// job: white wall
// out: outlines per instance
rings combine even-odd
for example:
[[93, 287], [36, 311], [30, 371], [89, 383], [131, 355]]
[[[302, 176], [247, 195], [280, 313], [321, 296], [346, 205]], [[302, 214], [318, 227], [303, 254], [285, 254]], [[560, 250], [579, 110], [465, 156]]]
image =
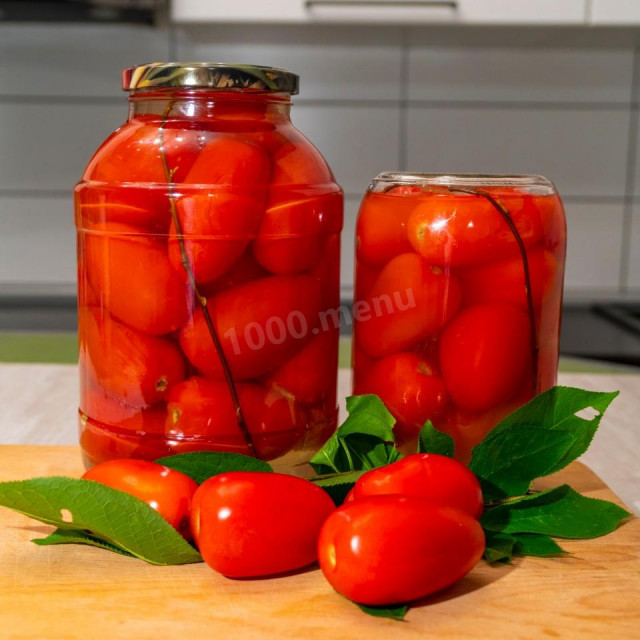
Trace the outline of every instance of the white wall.
[[416, 29], [312, 26], [292, 27], [196, 27], [172, 30], [117, 26], [1, 25], [0, 30], [0, 288], [46, 285], [73, 291], [75, 254], [70, 191], [99, 142], [126, 117], [126, 99], [119, 89], [120, 69], [131, 64], [166, 59], [236, 61], [288, 67], [301, 75], [301, 93], [292, 112], [295, 124], [324, 152], [347, 196], [343, 260], [343, 288], [347, 295], [352, 285], [353, 228], [359, 200], [370, 179], [381, 170], [510, 172], [541, 173], [554, 180], [565, 202], [569, 225], [569, 255], [566, 285], [569, 295], [602, 298], [640, 294], [640, 177], [638, 119], [638, 78], [634, 78], [634, 65], [640, 60], [634, 37], [599, 36], [588, 30], [552, 30]]

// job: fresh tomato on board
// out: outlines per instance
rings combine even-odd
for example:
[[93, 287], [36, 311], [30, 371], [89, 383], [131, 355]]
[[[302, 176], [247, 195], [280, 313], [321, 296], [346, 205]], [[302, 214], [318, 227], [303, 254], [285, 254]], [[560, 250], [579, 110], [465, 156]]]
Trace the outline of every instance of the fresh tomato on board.
[[522, 384], [525, 377], [530, 371], [532, 358], [529, 317], [522, 308], [502, 303], [487, 303], [463, 309], [444, 329], [440, 345], [440, 366], [447, 390], [454, 402], [462, 408], [477, 412], [486, 411], [510, 400]]
[[[259, 279], [222, 291], [207, 300], [207, 306], [232, 373], [237, 380], [255, 379], [284, 363], [310, 340], [319, 322], [321, 309], [321, 288], [319, 280], [307, 275], [291, 276], [273, 276]], [[201, 309], [197, 308], [191, 321], [180, 330], [179, 339], [184, 353], [194, 366], [209, 377], [222, 380], [224, 373]]]
[[188, 290], [183, 278], [175, 272], [170, 263], [165, 243], [154, 236], [147, 235], [141, 228], [117, 223], [95, 225], [92, 229], [84, 231], [83, 257], [88, 281], [104, 307], [116, 318], [137, 330], [154, 335], [166, 334], [176, 330], [186, 321], [189, 314], [188, 303]]
[[372, 364], [364, 375], [364, 379], [358, 389], [358, 393], [365, 394], [369, 393], [378, 395], [396, 419], [394, 430], [397, 443], [401, 445], [415, 438], [426, 421], [433, 418], [442, 412], [447, 402], [447, 393], [444, 383], [432, 363], [412, 353], [400, 352], [381, 359]]
[[[413, 247], [431, 264], [446, 266], [470, 265], [513, 256], [520, 254], [517, 241], [507, 223], [493, 205], [485, 197], [466, 195], [434, 195], [425, 198], [412, 212], [407, 223], [409, 240]], [[539, 214], [530, 205], [531, 198], [524, 196], [512, 196], [498, 199], [507, 209], [526, 247], [533, 246], [542, 238], [543, 230]]]
[[210, 567], [228, 577], [241, 578], [272, 575], [295, 570], [313, 563], [317, 557], [317, 538], [322, 524], [335, 509], [333, 502], [323, 490], [306, 480], [294, 476], [276, 473], [241, 472], [237, 471], [214, 476], [203, 483], [194, 496], [191, 513], [191, 522], [194, 538], [204, 560]]
[[325, 577], [336, 590], [353, 601], [366, 605], [389, 605], [408, 602], [436, 592], [458, 581], [476, 565], [484, 553], [485, 542], [482, 528], [475, 518], [457, 509], [441, 506], [414, 496], [388, 495], [374, 495], [345, 504], [329, 516], [322, 527], [318, 541], [318, 561]]
[[[167, 436], [178, 441], [186, 438], [184, 445], [193, 437], [196, 450], [200, 438], [222, 451], [249, 454], [248, 446], [237, 422], [236, 409], [226, 382], [194, 376], [174, 386], [168, 396], [166, 430]], [[275, 390], [267, 390], [253, 383], [235, 383], [241, 408], [258, 457], [267, 460], [273, 459], [287, 452], [302, 436], [306, 422], [305, 415], [293, 399]], [[188, 447], [180, 446], [181, 451], [186, 451]]]
[[414, 252], [398, 255], [385, 265], [366, 298], [354, 303], [354, 315], [358, 304], [359, 321], [354, 328], [355, 340], [360, 348], [373, 357], [380, 357], [404, 350], [438, 330], [450, 320], [458, 309], [461, 299], [461, 289], [457, 278], [439, 267], [432, 266]]
[[145, 460], [133, 459], [114, 459], [97, 465], [86, 472], [81, 478], [94, 481], [134, 496], [145, 502], [164, 517], [167, 522], [186, 538], [191, 540], [190, 521], [189, 516], [192, 499], [198, 487], [197, 483], [187, 475], [159, 464]]
[[177, 346], [170, 340], [141, 333], [92, 308], [79, 308], [79, 358], [82, 369], [93, 384], [103, 389], [105, 394], [124, 404], [135, 407], [148, 407], [165, 398], [171, 386], [185, 378], [185, 362]]
[[466, 467], [458, 461], [448, 457], [431, 453], [420, 453], [407, 456], [389, 465], [368, 471], [359, 478], [350, 493], [352, 501], [375, 495], [395, 494], [416, 496], [442, 506], [455, 508], [479, 519], [483, 511], [483, 498], [480, 484], [475, 475]]

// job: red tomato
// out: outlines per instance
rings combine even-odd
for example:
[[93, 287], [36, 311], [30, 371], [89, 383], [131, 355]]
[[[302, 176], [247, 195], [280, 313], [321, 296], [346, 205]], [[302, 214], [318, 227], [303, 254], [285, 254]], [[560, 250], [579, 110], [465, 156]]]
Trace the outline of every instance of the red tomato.
[[145, 502], [164, 517], [167, 522], [186, 538], [191, 539], [189, 515], [192, 498], [198, 488], [197, 483], [187, 475], [150, 461], [133, 459], [118, 459], [101, 463], [86, 472], [81, 478], [94, 481], [134, 496]]
[[210, 567], [226, 576], [236, 578], [266, 576], [295, 570], [313, 563], [317, 556], [317, 540], [320, 527], [335, 507], [326, 493], [309, 481], [293, 476], [276, 473], [229, 472], [212, 477], [203, 483], [194, 496], [191, 515], [191, 523], [196, 543], [205, 561]]
[[317, 262], [323, 251], [327, 234], [340, 231], [342, 227], [342, 195], [338, 193], [319, 196], [301, 196], [272, 189], [271, 197], [257, 236], [253, 242], [253, 250], [257, 260], [264, 268], [277, 275], [290, 275], [308, 270]]
[[[466, 306], [487, 302], [504, 302], [520, 306], [526, 310], [528, 306], [522, 257], [518, 255], [501, 261], [465, 268], [458, 271], [463, 290], [463, 299]], [[556, 281], [557, 263], [552, 253], [541, 248], [536, 248], [527, 251], [533, 303], [537, 308], [545, 301]]]
[[[226, 272], [240, 257], [259, 227], [264, 211], [264, 202], [260, 199], [226, 191], [215, 191], [184, 196], [178, 200], [177, 211], [183, 236], [183, 242], [189, 264], [198, 283], [214, 280]], [[169, 258], [177, 273], [185, 274], [181, 249], [175, 226], [172, 221], [170, 228], [169, 243]]]
[[318, 562], [327, 580], [339, 592], [353, 601], [367, 605], [388, 605], [407, 602], [429, 595], [458, 581], [474, 567], [483, 555], [485, 544], [483, 530], [475, 518], [459, 510], [434, 504], [422, 498], [396, 495], [377, 495], [356, 500], [340, 507], [328, 517], [321, 530], [318, 542]]
[[352, 490], [352, 500], [361, 499], [368, 496], [390, 494], [412, 495], [426, 499], [436, 504], [457, 509], [479, 519], [483, 511], [483, 498], [480, 483], [472, 472], [460, 462], [448, 457], [431, 453], [419, 453], [407, 456], [390, 465], [368, 471], [359, 478]]
[[370, 366], [358, 388], [358, 394], [377, 394], [397, 420], [394, 430], [397, 442], [401, 445], [416, 438], [420, 430], [426, 421], [439, 414], [447, 403], [447, 392], [441, 377], [437, 373], [432, 364], [412, 353], [401, 352], [381, 359]]
[[[321, 308], [321, 292], [319, 280], [306, 275], [293, 276], [273, 276], [252, 281], [221, 292], [208, 299], [207, 305], [234, 378], [244, 380], [257, 378], [283, 363], [311, 339], [313, 329], [317, 327]], [[208, 376], [219, 379], [223, 377], [222, 365], [217, 355], [201, 309], [197, 308], [192, 321], [180, 331], [180, 342], [186, 356], [199, 370]]]
[[[173, 181], [179, 183], [185, 178], [200, 151], [199, 132], [167, 127], [160, 133], [160, 123], [146, 124], [137, 122], [123, 127], [106, 140], [89, 164], [82, 178], [86, 181], [107, 183], [100, 194], [106, 204], [127, 206], [142, 210], [135, 213], [135, 223], [149, 230], [166, 231], [170, 220], [170, 210], [166, 176], [162, 158], [163, 148]], [[109, 217], [109, 221], [134, 223], [133, 219], [121, 219]], [[110, 208], [109, 213], [117, 210]], [[111, 188], [109, 184], [118, 186]]]
[[84, 260], [87, 277], [94, 291], [111, 314], [135, 329], [154, 335], [167, 334], [179, 328], [189, 316], [187, 288], [184, 281], [171, 267], [165, 245], [154, 236], [144, 235], [144, 230], [128, 225], [112, 223], [98, 225], [82, 234]]
[[241, 188], [245, 195], [259, 199], [265, 198], [270, 175], [270, 163], [267, 155], [258, 147], [253, 144], [234, 137], [220, 136], [212, 139], [201, 151], [184, 180], [184, 184], [192, 184], [212, 186]]
[[210, 297], [219, 292], [250, 281], [255, 279], [262, 278], [270, 274], [260, 266], [256, 260], [252, 250], [249, 247], [244, 253], [227, 271], [217, 278], [209, 282], [202, 284], [199, 288], [200, 293], [206, 297]]
[[381, 357], [407, 348], [438, 330], [455, 314], [461, 299], [460, 285], [456, 277], [448, 274], [438, 267], [432, 267], [416, 253], [406, 253], [395, 257], [384, 267], [366, 299], [354, 302], [354, 316], [358, 305], [358, 316], [361, 320], [354, 325], [355, 340], [361, 348], [373, 357]]
[[[445, 266], [470, 265], [517, 255], [519, 251], [517, 242], [505, 220], [486, 198], [467, 195], [431, 195], [415, 208], [408, 220], [409, 240], [415, 249], [430, 263]], [[539, 214], [536, 209], [529, 206], [530, 198], [516, 197], [498, 198], [507, 207], [525, 246], [533, 246], [542, 238], [543, 230]]]
[[95, 385], [103, 389], [106, 394], [127, 405], [138, 407], [146, 407], [163, 399], [171, 386], [184, 378], [185, 366], [181, 353], [172, 341], [142, 334], [91, 308], [81, 308], [79, 312], [80, 360], [81, 369]]
[[407, 233], [407, 223], [411, 212], [419, 201], [414, 198], [378, 193], [371, 193], [366, 196], [361, 205], [357, 220], [356, 233], [356, 253], [357, 259], [371, 265], [383, 265], [395, 256], [412, 250]]
[[465, 409], [478, 412], [485, 411], [508, 401], [516, 392], [531, 367], [531, 352], [529, 320], [527, 314], [518, 307], [501, 303], [489, 303], [466, 308], [455, 317], [443, 331], [440, 348], [440, 366], [448, 392], [456, 404]]
[[305, 187], [309, 185], [322, 185], [334, 182], [333, 175], [325, 160], [310, 142], [299, 132], [291, 131], [289, 137], [290, 144], [284, 145], [275, 153], [272, 177], [272, 185], [296, 185]]
[[[193, 377], [171, 388], [167, 403], [168, 413], [166, 431], [169, 438], [178, 439], [196, 436], [206, 442], [211, 442], [220, 450], [245, 454], [249, 453], [245, 439], [238, 425], [235, 407], [226, 382], [209, 380], [201, 377]], [[292, 399], [276, 391], [268, 391], [257, 385], [248, 383], [235, 383], [240, 405], [258, 457], [262, 459], [274, 459], [289, 451], [301, 437], [305, 427], [305, 417]]]
[[314, 404], [335, 393], [336, 373], [338, 366], [338, 342], [339, 336], [337, 330], [321, 332], [289, 360], [268, 375], [265, 381], [268, 386], [274, 385], [289, 394], [297, 401], [308, 404]]
[[[142, 228], [144, 232], [165, 233], [168, 229], [170, 221], [170, 210], [167, 202], [166, 211], [162, 211], [152, 219], [148, 210], [142, 206], [123, 202], [114, 201], [116, 189], [93, 189], [81, 189], [76, 192], [76, 226], [81, 229], [106, 224], [127, 224]], [[118, 188], [120, 200], [126, 200], [128, 196], [134, 203], [138, 198], [127, 195], [134, 192], [134, 188], [122, 186]]]

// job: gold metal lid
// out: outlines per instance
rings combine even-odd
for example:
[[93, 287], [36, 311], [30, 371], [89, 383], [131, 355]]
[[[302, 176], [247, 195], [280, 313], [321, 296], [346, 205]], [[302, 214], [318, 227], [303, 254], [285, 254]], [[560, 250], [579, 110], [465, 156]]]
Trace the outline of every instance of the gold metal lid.
[[299, 76], [282, 68], [230, 63], [187, 62], [155, 62], [124, 69], [122, 73], [122, 86], [125, 91], [150, 89], [167, 87], [180, 88], [198, 88], [263, 92], [283, 92], [296, 95], [299, 89]]

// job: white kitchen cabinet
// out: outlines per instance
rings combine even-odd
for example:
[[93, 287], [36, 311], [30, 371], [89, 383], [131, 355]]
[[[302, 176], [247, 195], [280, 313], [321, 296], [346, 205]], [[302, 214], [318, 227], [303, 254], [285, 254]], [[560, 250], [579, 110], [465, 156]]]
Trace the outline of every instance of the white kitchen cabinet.
[[590, 24], [597, 25], [631, 26], [640, 24], [640, 0], [591, 0], [591, 6], [588, 18]]
[[[316, 23], [321, 22], [363, 24], [374, 23], [411, 25], [437, 23], [454, 24], [572, 25], [585, 24], [586, 18], [587, 0], [272, 0], [268, 2], [260, 0], [173, 0], [171, 14], [173, 21], [182, 23], [225, 22]], [[627, 0], [632, 3], [640, 0]]]

